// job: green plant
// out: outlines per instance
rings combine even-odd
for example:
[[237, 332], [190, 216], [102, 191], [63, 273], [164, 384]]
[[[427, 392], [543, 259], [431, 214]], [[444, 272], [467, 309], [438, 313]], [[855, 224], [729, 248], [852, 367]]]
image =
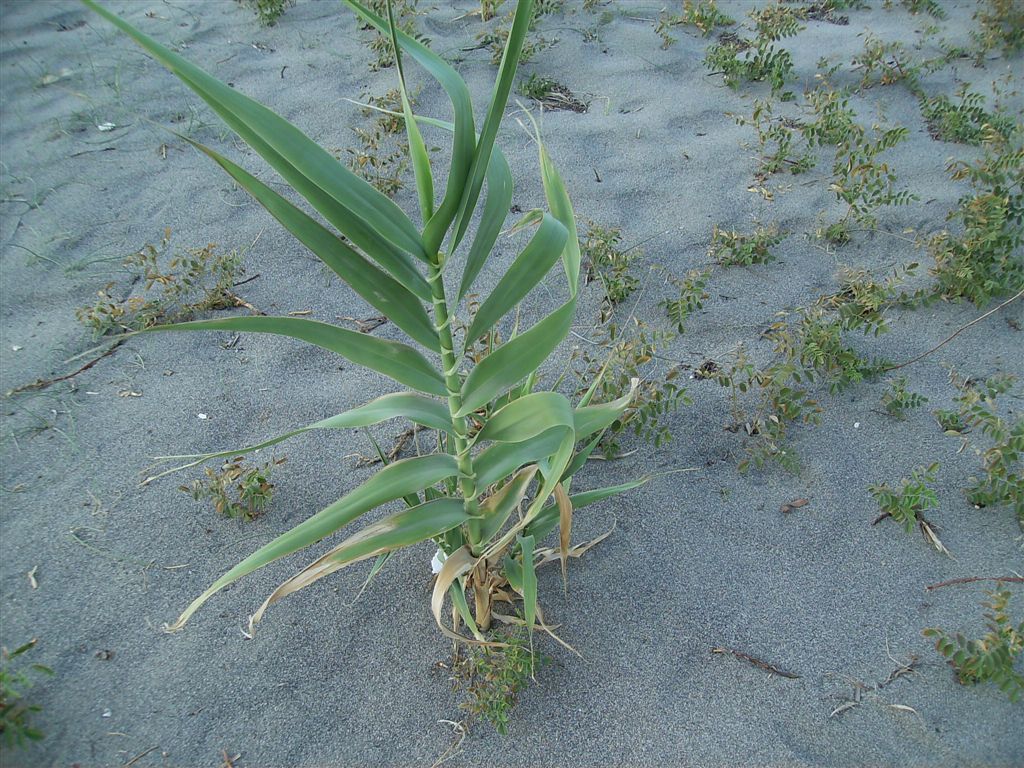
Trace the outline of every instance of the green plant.
[[40, 664], [22, 664], [19, 658], [36, 646], [35, 638], [12, 651], [6, 648], [0, 649], [0, 738], [7, 749], [24, 746], [28, 741], [38, 741], [45, 737], [43, 733], [31, 724], [32, 715], [41, 711], [40, 706], [24, 702], [26, 694], [34, 682], [30, 673], [52, 676], [53, 672], [50, 668]]
[[[409, 144], [397, 137], [404, 133], [404, 120], [401, 114], [401, 95], [397, 89], [392, 89], [380, 97], [369, 96], [362, 111], [365, 116], [375, 116], [371, 129], [360, 127], [351, 128], [360, 141], [359, 147], [346, 149], [349, 158], [348, 167], [384, 194], [393, 198], [396, 193], [405, 187], [404, 176], [409, 167]], [[415, 98], [409, 93], [410, 106], [415, 106]]]
[[[526, 63], [532, 60], [536, 54], [556, 44], [558, 40], [550, 40], [540, 35], [534, 37], [529, 33], [534, 32], [538, 18], [561, 10], [562, 0], [538, 0], [533, 7], [532, 14], [528, 23], [527, 35], [522, 44], [519, 55], [519, 63]], [[502, 20], [491, 29], [478, 34], [479, 47], [486, 48], [491, 52], [491, 63], [496, 66], [500, 64], [508, 41], [514, 16], [511, 10]]]
[[764, 264], [774, 260], [776, 256], [770, 251], [786, 237], [785, 233], [780, 232], [777, 226], [773, 224], [767, 227], [759, 226], [751, 233], [747, 234], [719, 229], [716, 225], [713, 229], [712, 240], [707, 254], [723, 266]]
[[839, 145], [846, 142], [858, 128], [853, 110], [849, 103], [851, 95], [847, 88], [836, 89], [826, 82], [820, 86], [805, 93], [805, 97], [815, 116], [816, 120], [802, 124], [802, 132], [810, 146]]
[[[816, 159], [804, 140], [800, 124], [792, 120], [784, 118], [774, 118], [772, 101], [759, 99], [754, 102], [752, 117], [734, 116], [736, 123], [742, 126], [752, 126], [756, 131], [759, 148], [760, 164], [755, 178], [762, 183], [770, 175], [783, 171], [796, 175], [805, 172], [815, 165]], [[803, 144], [798, 151], [797, 144]]]
[[984, 474], [981, 478], [971, 477], [966, 493], [968, 500], [978, 508], [1005, 505], [1011, 505], [1019, 520], [1024, 524], [1024, 415], [1013, 421], [1004, 418], [997, 412], [997, 397], [1010, 390], [1015, 379], [1009, 376], [993, 376], [980, 385], [958, 377], [954, 371], [949, 378], [960, 391], [956, 398], [961, 422], [968, 428], [977, 428], [993, 443], [988, 449], [975, 448], [975, 452], [981, 457]]
[[684, 279], [680, 279], [670, 275], [667, 280], [677, 289], [677, 297], [664, 300], [660, 304], [664, 309], [669, 320], [675, 325], [677, 333], [683, 334], [690, 315], [695, 311], [703, 307], [703, 302], [709, 297], [705, 289], [712, 273], [708, 268], [704, 270], [690, 270]]
[[1024, 676], [1015, 669], [1016, 660], [1024, 653], [1024, 621], [1018, 622], [1015, 628], [1010, 618], [1008, 609], [1012, 593], [1001, 585], [996, 590], [986, 591], [989, 599], [984, 602], [986, 625], [989, 631], [979, 639], [969, 639], [959, 632], [952, 636], [938, 628], [928, 628], [923, 631], [924, 636], [935, 641], [936, 650], [950, 662], [956, 672], [958, 683], [972, 685], [983, 682], [992, 682], [1012, 701], [1016, 701], [1024, 691]]
[[1014, 129], [1013, 121], [1010, 117], [997, 113], [989, 113], [984, 109], [985, 99], [983, 95], [969, 91], [968, 87], [965, 83], [956, 93], [960, 103], [954, 103], [945, 93], [929, 98], [922, 95], [920, 102], [921, 112], [927, 124], [930, 135], [937, 140], [962, 143], [979, 146], [986, 134], [986, 127], [1008, 140]]
[[901, 4], [906, 10], [912, 14], [926, 13], [936, 19], [941, 20], [946, 18], [946, 14], [940, 4], [935, 0], [901, 0]]
[[881, 397], [881, 403], [889, 415], [898, 420], [904, 420], [909, 410], [923, 406], [928, 401], [927, 397], [907, 390], [908, 380], [904, 375], [891, 381], [889, 388]]
[[143, 284], [142, 293], [119, 301], [110, 295], [115, 283], [110, 283], [98, 292], [96, 302], [76, 309], [76, 318], [92, 331], [97, 338], [117, 332], [141, 330], [158, 324], [188, 320], [203, 312], [241, 306], [232, 289], [241, 272], [241, 256], [237, 251], [218, 253], [216, 244], [209, 244], [203, 248], [187, 248], [184, 253], [170, 249], [171, 231], [166, 228], [159, 246], [148, 244], [125, 258], [122, 264], [132, 277]]
[[272, 498], [275, 486], [270, 482], [271, 471], [286, 462], [285, 458], [271, 460], [260, 466], [246, 464], [244, 457], [237, 457], [223, 463], [219, 471], [209, 467], [204, 468], [205, 479], [197, 479], [190, 485], [180, 486], [180, 490], [189, 494], [197, 501], [207, 499], [212, 503], [216, 512], [231, 518], [239, 518], [249, 522], [264, 512]]
[[580, 100], [565, 86], [552, 79], [539, 76], [532, 72], [528, 79], [522, 82], [519, 87], [519, 92], [523, 95], [536, 101], [546, 108], [556, 110], [564, 110], [582, 113], [588, 111], [588, 104]]
[[959, 409], [936, 409], [933, 413], [938, 424], [944, 433], [949, 434], [960, 435], [969, 428]]
[[[419, 0], [367, 0], [366, 7], [380, 17], [387, 17], [390, 8], [395, 20], [396, 28], [402, 33], [412, 37], [422, 44], [429, 44], [429, 40], [417, 30], [415, 18], [421, 13], [417, 10]], [[369, 64], [371, 71], [376, 71], [394, 66], [394, 51], [389, 35], [372, 24], [364, 21], [360, 28], [371, 32], [372, 36], [368, 46], [377, 58]]]
[[[339, 163], [287, 121], [193, 65], [90, 0], [86, 4], [133, 39], [196, 92], [319, 213], [344, 239], [218, 152], [192, 141], [275, 216], [279, 222], [420, 348], [300, 317], [235, 317], [158, 326], [145, 331], [229, 331], [273, 333], [312, 343], [412, 389], [378, 397], [366, 404], [249, 448], [189, 457], [192, 465], [211, 459], [242, 455], [312, 429], [353, 429], [400, 417], [438, 431], [437, 451], [392, 462], [332, 504], [259, 549], [220, 577], [167, 629], [179, 631], [204, 603], [226, 586], [276, 560], [313, 545], [375, 509], [396, 501], [407, 505], [347, 537], [274, 591], [251, 618], [255, 624], [276, 601], [354, 562], [377, 558], [375, 573], [391, 552], [427, 541], [440, 548], [444, 561], [433, 590], [430, 610], [445, 635], [474, 643], [485, 643], [495, 599], [522, 598], [522, 622], [531, 634], [539, 625], [536, 569], [540, 541], [557, 528], [560, 540], [553, 553], [566, 569], [574, 510], [638, 486], [643, 480], [572, 494], [570, 488], [606, 429], [630, 407], [631, 392], [610, 403], [593, 403], [602, 378], [592, 381], [575, 408], [563, 394], [537, 389], [540, 367], [568, 335], [577, 305], [580, 253], [572, 207], [560, 177], [537, 133], [542, 184], [551, 214], [538, 209], [525, 214], [519, 228], [534, 227], [532, 238], [476, 312], [462, 339], [462, 350], [486, 337], [485, 353], [470, 370], [453, 337], [453, 318], [478, 277], [504, 224], [512, 200], [512, 174], [495, 141], [533, 11], [532, 0], [519, 0], [491, 101], [478, 135], [467, 85], [452, 68], [415, 38], [396, 29], [391, 6], [386, 20], [354, 0], [345, 2], [362, 20], [391, 38], [423, 227], [421, 231], [396, 204]], [[559, 262], [568, 283], [562, 305], [527, 329], [522, 322], [502, 344], [495, 328]], [[439, 82], [453, 103], [454, 124], [414, 115], [408, 100], [402, 53], [412, 58]], [[420, 126], [453, 134], [451, 160], [443, 199], [436, 201], [431, 164]], [[453, 258], [481, 201], [484, 206], [465, 260]], [[446, 627], [441, 613], [449, 597], [457, 620], [454, 629]], [[455, 263], [465, 265], [454, 292], [449, 284]], [[460, 622], [469, 628], [470, 637], [457, 630]]]
[[[725, 83], [731, 88], [736, 89], [741, 83], [749, 81], [768, 81], [773, 94], [781, 92], [786, 82], [793, 75], [793, 64], [791, 54], [787, 50], [773, 46], [770, 40], [759, 38], [753, 42], [736, 37], [724, 38], [709, 48], [705, 58], [705, 65], [711, 72], [723, 74]], [[783, 94], [784, 100], [788, 94]]]
[[901, 525], [909, 534], [917, 524], [928, 524], [923, 515], [926, 510], [938, 507], [938, 499], [934, 489], [930, 486], [934, 484], [939, 465], [934, 463], [926, 467], [918, 467], [914, 469], [910, 478], [903, 478], [898, 487], [893, 487], [886, 483], [869, 486], [869, 490], [878, 504], [882, 514], [876, 519], [876, 523], [886, 518], [891, 518]]
[[750, 11], [748, 15], [754, 21], [758, 39], [774, 41], [794, 36], [804, 29], [799, 21], [806, 16], [806, 10], [802, 7], [784, 4], [777, 2]]
[[272, 26], [290, 5], [294, 5], [294, 0], [244, 0], [244, 3], [252, 8], [257, 15], [260, 23], [265, 26]]
[[877, 85], [889, 85], [904, 81], [913, 91], [917, 91], [920, 68], [912, 63], [904, 45], [897, 41], [887, 43], [869, 32], [864, 34], [864, 51], [852, 59], [853, 70], [863, 70], [859, 88], [864, 89]]
[[972, 17], [980, 24], [980, 29], [971, 32], [971, 36], [978, 48], [978, 62], [982, 63], [985, 53], [998, 47], [1007, 55], [1024, 50], [1024, 9], [1018, 0], [984, 0]]
[[643, 253], [637, 248], [621, 249], [622, 233], [620, 228], [603, 226], [591, 221], [587, 226], [582, 252], [586, 284], [597, 280], [601, 282], [603, 290], [601, 313], [601, 323], [607, 322], [619, 304], [630, 296], [639, 286], [639, 279], [630, 271], [633, 264]]
[[486, 22], [495, 17], [500, 7], [504, 4], [505, 0], [480, 0], [480, 5], [477, 14], [482, 22]]
[[519, 695], [535, 677], [536, 670], [548, 663], [549, 659], [532, 648], [524, 632], [512, 630], [497, 631], [494, 638], [503, 645], [469, 647], [454, 665], [454, 680], [456, 687], [464, 692], [465, 700], [459, 705], [468, 715], [470, 721], [482, 717], [491, 723], [500, 735], [507, 735], [509, 714], [517, 702]]
[[735, 24], [735, 20], [718, 10], [714, 0], [684, 0], [681, 14], [671, 14], [664, 10], [660, 15], [655, 31], [662, 39], [662, 48], [669, 48], [677, 40], [669, 32], [673, 27], [682, 26], [693, 26], [700, 32], [703, 37], [707, 37], [718, 26], [731, 26]]
[[983, 139], [984, 155], [971, 164], [956, 162], [948, 166], [954, 180], [968, 179], [973, 188], [973, 192], [960, 198], [957, 208], [947, 218], [960, 221], [962, 231], [959, 235], [943, 230], [929, 241], [929, 251], [935, 262], [931, 272], [937, 279], [936, 293], [951, 301], [965, 298], [981, 307], [993, 298], [1019, 290], [1024, 283], [1024, 260], [1019, 253], [1024, 240], [1024, 137], [1018, 130], [1008, 141], [987, 125]]

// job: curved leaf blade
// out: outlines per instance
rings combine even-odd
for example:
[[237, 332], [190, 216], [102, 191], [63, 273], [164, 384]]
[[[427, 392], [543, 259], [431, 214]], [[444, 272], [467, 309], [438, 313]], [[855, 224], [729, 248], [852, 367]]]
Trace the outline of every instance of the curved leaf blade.
[[525, 248], [515, 260], [489, 296], [479, 308], [466, 334], [467, 342], [472, 342], [484, 335], [509, 311], [525, 297], [545, 276], [562, 253], [568, 236], [566, 228], [550, 214], [542, 213], [539, 227]]
[[575, 309], [575, 297], [527, 331], [498, 348], [476, 365], [464, 382], [462, 391], [463, 404], [456, 416], [464, 416], [489, 402], [506, 391], [533, 371], [547, 358], [568, 334]]
[[[410, 220], [394, 202], [346, 168], [292, 124], [255, 100], [245, 96], [154, 40], [92, 0], [81, 0], [91, 9], [124, 32], [206, 101], [229, 126], [261, 154], [261, 145], [270, 147], [275, 153], [264, 158], [273, 165], [277, 157], [282, 158], [296, 170], [361, 219], [377, 234], [395, 246], [425, 261], [427, 256], [418, 233]], [[255, 136], [259, 141], [250, 143], [249, 136]]]
[[445, 453], [396, 461], [384, 468], [348, 494], [284, 534], [276, 538], [236, 565], [215, 582], [186, 609], [174, 624], [168, 627], [169, 631], [178, 631], [208, 599], [229, 584], [258, 569], [280, 558], [316, 543], [371, 509], [409, 494], [416, 493], [458, 473], [458, 465], [455, 458]]
[[560, 426], [571, 430], [574, 422], [574, 415], [571, 405], [566, 397], [557, 392], [543, 391], [526, 395], [509, 403], [494, 413], [475, 438], [475, 442], [491, 441], [509, 443], [521, 443], [549, 429]]
[[331, 232], [269, 187], [239, 166], [210, 148], [183, 136], [183, 139], [210, 157], [292, 234], [364, 299], [386, 316], [413, 339], [432, 351], [441, 352], [438, 336], [422, 304], [414, 294], [387, 274], [371, 264]]
[[486, 174], [486, 192], [484, 206], [479, 224], [471, 244], [458, 291], [458, 301], [462, 300], [470, 289], [483, 267], [491, 252], [508, 215], [512, 201], [514, 185], [510, 167], [504, 154], [495, 143], [492, 151]]
[[413, 545], [440, 535], [468, 520], [462, 499], [443, 498], [425, 503], [400, 511], [366, 527], [350, 537], [281, 585], [268, 597], [253, 616], [252, 624], [259, 622], [269, 606], [295, 592], [353, 563]]
[[[570, 495], [569, 500], [575, 510], [585, 507], [644, 485], [650, 478], [644, 477], [637, 480], [617, 485], [604, 487]], [[526, 527], [526, 531], [534, 536], [537, 541], [541, 541], [559, 524], [560, 516], [560, 511], [556, 503], [542, 509]]]
[[164, 331], [212, 331], [219, 330], [266, 333], [291, 337], [331, 351], [353, 362], [388, 376], [400, 383], [427, 394], [447, 395], [445, 385], [440, 373], [416, 350], [401, 343], [380, 339], [325, 323], [302, 318], [286, 317], [247, 316], [222, 319], [201, 320], [151, 327], [137, 333], [146, 333]]

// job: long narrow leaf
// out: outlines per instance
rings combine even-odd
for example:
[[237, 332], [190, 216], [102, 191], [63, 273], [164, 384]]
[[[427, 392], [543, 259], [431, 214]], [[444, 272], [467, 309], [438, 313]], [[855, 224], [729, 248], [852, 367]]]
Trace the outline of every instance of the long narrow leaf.
[[466, 335], [467, 344], [489, 332], [495, 323], [522, 300], [545, 276], [562, 253], [568, 234], [566, 228], [552, 216], [546, 213], [541, 215], [541, 224], [527, 246], [516, 259], [477, 312]]
[[537, 611], [537, 580], [533, 556], [534, 546], [534, 537], [529, 535], [518, 538], [522, 555], [522, 591], [524, 607], [524, 618], [528, 631], [531, 636]]
[[[458, 210], [473, 160], [476, 143], [476, 137], [472, 106], [469, 91], [464, 81], [451, 66], [420, 42], [400, 30], [396, 30], [397, 44], [441, 84], [451, 101], [454, 118], [452, 156], [444, 200], [424, 229], [423, 242], [428, 255], [438, 250], [447, 231]], [[353, 11], [383, 34], [387, 34], [387, 23], [379, 16], [355, 0], [343, 0]]]
[[182, 628], [189, 619], [208, 599], [226, 586], [273, 561], [318, 542], [366, 512], [388, 502], [422, 490], [458, 473], [458, 462], [446, 453], [397, 461], [386, 467], [348, 494], [305, 521], [261, 548], [228, 571], [191, 604], [168, 630], [175, 631]]
[[471, 244], [458, 293], [458, 300], [462, 300], [469, 291], [491, 253], [509, 212], [514, 189], [514, 185], [510, 167], [504, 154], [496, 143], [492, 149], [486, 176], [486, 190], [485, 201], [479, 224]]
[[455, 250], [465, 233], [480, 194], [491, 152], [515, 76], [521, 53], [533, 16], [533, 0], [519, 0], [500, 64], [497, 78], [488, 111], [482, 127], [473, 160], [455, 224], [455, 232], [449, 247], [450, 253]]
[[[649, 476], [640, 479], [617, 485], [605, 487], [570, 495], [569, 499], [574, 509], [579, 509], [639, 487], [648, 482]], [[526, 531], [533, 535], [537, 541], [541, 541], [558, 525], [560, 513], [557, 504], [553, 504], [544, 508], [526, 527]]]
[[353, 563], [416, 544], [440, 535], [466, 521], [467, 516], [461, 499], [445, 498], [427, 502], [391, 515], [367, 527], [350, 537], [281, 585], [270, 595], [253, 616], [252, 623], [259, 622], [269, 606], [289, 595]]
[[582, 439], [606, 428], [622, 415], [631, 403], [639, 383], [638, 378], [632, 378], [630, 390], [623, 396], [613, 401], [602, 404], [585, 406], [577, 409], [574, 413], [574, 422], [577, 438]]
[[[89, 7], [134, 39], [138, 44], [203, 98], [226, 123], [260, 153], [262, 143], [268, 146], [296, 170], [371, 227], [374, 232], [397, 247], [425, 261], [427, 256], [418, 233], [412, 223], [396, 204], [368, 183], [351, 172], [289, 122], [253, 99], [245, 96], [159, 43], [91, 0], [81, 0]], [[249, 141], [250, 135], [259, 138], [257, 143]], [[274, 165], [275, 156], [264, 157]]]
[[480, 504], [480, 514], [484, 517], [481, 526], [481, 540], [486, 541], [492, 538], [500, 530], [514, 510], [524, 497], [528, 487], [537, 472], [536, 465], [525, 468], [518, 472], [509, 482]]
[[438, 336], [419, 299], [409, 290], [385, 273], [368, 262], [327, 229], [239, 166], [208, 147], [183, 136], [182, 138], [213, 159], [302, 243], [369, 303], [385, 315], [412, 338], [435, 352], [441, 351]]
[[571, 431], [558, 426], [521, 443], [497, 443], [482, 451], [474, 460], [474, 469], [477, 475], [477, 487], [485, 487], [504, 478], [519, 468], [536, 462], [558, 451], [568, 433], [571, 437]]
[[399, 90], [409, 147], [423, 222], [425, 226], [433, 214], [434, 196], [432, 173], [429, 157], [409, 100], [401, 49], [398, 43], [392, 3], [389, 1], [387, 6], [388, 16], [388, 25], [399, 83]]
[[452, 427], [448, 409], [442, 402], [411, 393], [394, 393], [383, 396], [358, 407], [294, 430], [266, 441], [242, 448], [211, 453], [167, 456], [156, 457], [160, 461], [191, 460], [188, 464], [162, 473], [156, 477], [201, 463], [210, 459], [241, 455], [269, 447], [311, 430], [356, 428], [370, 426], [395, 418], [405, 418], [416, 424], [451, 433]]
[[245, 316], [222, 319], [192, 321], [151, 327], [137, 333], [165, 331], [209, 331], [220, 330], [265, 333], [287, 336], [310, 343], [333, 352], [354, 362], [388, 376], [400, 383], [427, 394], [446, 395], [446, 388], [440, 373], [416, 350], [404, 344], [377, 338], [322, 322], [290, 317]]
[[493, 414], [475, 438], [477, 442], [490, 441], [512, 443], [521, 443], [553, 427], [560, 426], [571, 430], [574, 422], [574, 413], [567, 398], [559, 393], [546, 391], [530, 394], [513, 401]]
[[484, 405], [510, 388], [538, 367], [562, 341], [568, 333], [575, 310], [575, 297], [546, 317], [529, 330], [503, 345], [482, 360], [470, 373], [463, 385], [463, 406], [456, 415], [463, 416]]

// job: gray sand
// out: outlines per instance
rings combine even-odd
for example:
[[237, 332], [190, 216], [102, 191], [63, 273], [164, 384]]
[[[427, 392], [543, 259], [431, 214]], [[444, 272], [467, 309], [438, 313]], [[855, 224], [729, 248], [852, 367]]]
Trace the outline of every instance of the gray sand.
[[[960, 492], [979, 460], [937, 429], [930, 410], [953, 405], [946, 364], [977, 377], [1023, 373], [1019, 302], [905, 371], [929, 404], [898, 423], [879, 412], [880, 380], [828, 398], [821, 427], [793, 430], [804, 471], [736, 472], [742, 439], [729, 431], [726, 392], [710, 381], [690, 383], [694, 404], [672, 417], [673, 441], [660, 451], [635, 441], [629, 458], [588, 468], [579, 488], [632, 478], [645, 471], [695, 467], [578, 514], [576, 536], [582, 541], [617, 525], [613, 536], [570, 569], [570, 600], [563, 600], [557, 568], [541, 572], [541, 601], [583, 660], [547, 643], [553, 657], [514, 713], [508, 739], [476, 725], [452, 765], [1024, 765], [1024, 712], [990, 686], [963, 688], [920, 631], [929, 625], [980, 634], [983, 583], [925, 592], [925, 585], [960, 577], [1021, 572], [1020, 530], [1010, 508], [974, 510]], [[351, 407], [387, 390], [382, 378], [282, 338], [179, 334], [134, 339], [73, 381], [3, 401], [1, 640], [8, 648], [37, 636], [33, 657], [57, 673], [32, 691], [46, 741], [3, 759], [13, 765], [121, 765], [152, 748], [135, 766], [220, 765], [225, 753], [237, 766], [430, 764], [449, 748], [460, 712], [441, 662], [451, 651], [428, 614], [430, 548], [403, 552], [352, 605], [366, 569], [345, 571], [275, 606], [250, 642], [239, 631], [259, 600], [308, 557], [275, 564], [212, 600], [179, 635], [159, 629], [226, 568], [369, 476], [352, 458], [372, 447], [356, 432], [310, 435], [279, 447], [288, 456], [270, 512], [249, 526], [221, 518], [176, 490], [185, 474], [139, 487], [150, 456], [242, 446]], [[196, 96], [104, 22], [70, 1], [5, 2], [0, 10], [2, 133], [0, 391], [73, 370], [94, 342], [73, 317], [109, 281], [119, 297], [130, 290], [119, 259], [170, 228], [179, 247], [216, 242], [226, 249], [247, 247], [245, 299], [268, 312], [311, 310], [316, 319], [373, 315], [208, 161], [162, 128], [189, 131], [268, 179], [260, 160], [226, 133]], [[757, 163], [752, 134], [725, 114], [748, 114], [761, 85], [731, 91], [701, 65], [707, 41], [680, 29], [667, 51], [653, 32], [657, 4], [618, 2], [595, 42], [583, 38], [600, 16], [569, 0], [570, 12], [543, 20], [541, 31], [561, 41], [523, 69], [556, 78], [593, 101], [589, 113], [545, 112], [543, 131], [581, 217], [623, 227], [627, 243], [646, 239], [638, 317], [662, 325], [657, 302], [669, 293], [655, 263], [677, 274], [704, 263], [713, 224], [747, 229], [756, 218], [792, 230], [773, 265], [717, 271], [706, 306], [666, 354], [687, 365], [726, 359], [741, 341], [761, 360], [770, 352], [758, 335], [777, 315], [835, 289], [841, 264], [881, 273], [927, 256], [901, 238], [861, 235], [835, 253], [806, 238], [820, 210], [838, 211], [827, 188], [828, 159], [769, 202], [748, 189]], [[369, 72], [365, 35], [336, 3], [301, 0], [270, 30], [234, 2], [138, 2], [109, 3], [146, 31], [289, 118], [327, 147], [350, 147], [359, 110], [344, 100], [393, 88], [393, 71]], [[909, 126], [910, 138], [889, 155], [901, 179], [922, 199], [880, 217], [884, 229], [935, 232], [966, 187], [947, 179], [946, 159], [977, 157], [978, 149], [932, 141], [907, 90], [874, 87], [855, 102], [864, 119]], [[875, 2], [842, 27], [818, 21], [789, 41], [803, 91], [823, 53], [849, 64], [865, 30], [910, 43], [929, 20]], [[944, 557], [894, 524], [870, 525], [878, 510], [866, 486], [899, 478], [932, 461], [940, 461], [939, 508], [930, 515], [955, 558]], [[896, 314], [891, 334], [853, 342], [870, 353], [903, 361], [933, 346], [981, 312], [967, 303]], [[431, 12], [421, 23], [437, 51], [456, 58], [482, 111], [494, 73], [485, 51], [468, 51], [481, 23], [462, 16], [474, 3], [460, 0]], [[499, 135], [517, 179], [515, 202], [525, 210], [541, 203], [535, 152], [526, 134], [509, 118]], [[1011, 65], [995, 55], [982, 70], [962, 60], [925, 79], [928, 92], [952, 93], [961, 80], [985, 89]], [[944, 2], [943, 36], [966, 45], [973, 3]], [[597, 284], [592, 284], [580, 311], [572, 343], [596, 337]], [[781, 678], [711, 649], [725, 645], [800, 676]], [[523, 305], [526, 320], [560, 302], [563, 284], [555, 271], [548, 294]], [[518, 243], [504, 240], [478, 287], [493, 287]], [[417, 73], [424, 113], [446, 115], [441, 92]], [[916, 673], [870, 691], [913, 656]], [[828, 717], [863, 684], [862, 705]], [[778, 507], [800, 496], [811, 504], [785, 516]], [[375, 432], [388, 442], [404, 427], [390, 423]], [[416, 205], [412, 184], [397, 199], [408, 211]], [[754, 4], [722, 4], [738, 19]]]

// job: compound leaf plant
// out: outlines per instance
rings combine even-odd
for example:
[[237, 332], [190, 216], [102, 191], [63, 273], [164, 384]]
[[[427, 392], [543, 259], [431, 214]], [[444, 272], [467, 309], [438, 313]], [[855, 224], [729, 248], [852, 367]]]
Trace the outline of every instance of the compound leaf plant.
[[[493, 619], [548, 630], [537, 602], [536, 565], [560, 559], [564, 576], [566, 559], [587, 549], [570, 545], [573, 510], [637, 487], [643, 480], [571, 494], [573, 475], [584, 465], [605, 430], [629, 408], [632, 392], [610, 403], [591, 404], [597, 380], [575, 406], [556, 391], [537, 391], [539, 368], [567, 335], [576, 307], [581, 257], [572, 207], [560, 176], [537, 134], [541, 175], [548, 211], [532, 210], [516, 226], [534, 229], [531, 239], [477, 310], [457, 345], [452, 322], [493, 249], [510, 208], [513, 182], [508, 162], [495, 142], [533, 10], [533, 0], [519, 0], [487, 113], [477, 130], [467, 85], [448, 64], [419, 41], [395, 28], [389, 3], [386, 19], [354, 0], [342, 0], [363, 21], [389, 37], [396, 54], [396, 68], [422, 223], [421, 229], [395, 203], [345, 167], [292, 124], [153, 40], [92, 0], [83, 0], [191, 88], [324, 219], [322, 223], [215, 150], [183, 137], [220, 166], [309, 250], [419, 346], [384, 340], [329, 324], [296, 317], [245, 316], [161, 325], [143, 331], [228, 331], [279, 334], [308, 342], [375, 371], [408, 388], [254, 446], [219, 453], [174, 457], [196, 463], [267, 447], [308, 430], [364, 427], [400, 417], [439, 432], [436, 452], [391, 462], [349, 493], [239, 562], [192, 602], [168, 630], [178, 630], [218, 591], [265, 565], [317, 543], [375, 509], [396, 501], [406, 506], [358, 530], [279, 586], [251, 617], [255, 623], [274, 602], [348, 565], [375, 557], [374, 574], [393, 551], [430, 540], [438, 545], [441, 565], [430, 605], [440, 631], [455, 639], [484, 644]], [[534, 325], [502, 342], [495, 328], [560, 260], [568, 286], [564, 303]], [[441, 85], [452, 103], [453, 122], [415, 115], [408, 97], [403, 57], [411, 58]], [[444, 193], [437, 192], [420, 126], [452, 135], [451, 158]], [[453, 259], [482, 203], [480, 218], [463, 260]], [[521, 616], [500, 613], [495, 604], [522, 602]], [[557, 528], [558, 546], [538, 545]], [[450, 629], [444, 613], [446, 601], [451, 600]], [[455, 264], [465, 264], [460, 275], [452, 275]]]

